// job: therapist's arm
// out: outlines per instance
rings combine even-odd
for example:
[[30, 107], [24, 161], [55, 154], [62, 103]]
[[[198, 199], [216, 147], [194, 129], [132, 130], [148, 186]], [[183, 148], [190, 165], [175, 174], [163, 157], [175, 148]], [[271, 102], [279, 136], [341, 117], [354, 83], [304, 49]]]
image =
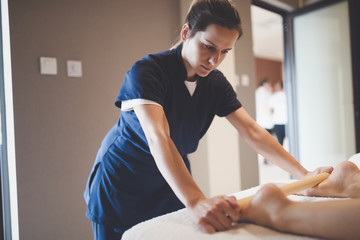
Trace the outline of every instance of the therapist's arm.
[[241, 107], [226, 117], [231, 124], [236, 128], [239, 133], [245, 140], [254, 150], [265, 158], [293, 175], [298, 178], [303, 178], [308, 172], [305, 168], [300, 165], [274, 138], [249, 115], [243, 107]]
[[360, 233], [359, 223], [360, 221], [360, 199], [335, 200], [314, 202], [294, 202], [289, 200], [281, 191], [278, 187], [272, 184], [267, 184], [259, 190], [250, 203], [241, 213], [242, 219], [253, 222], [257, 224], [276, 229], [280, 231], [331, 239], [359, 239]]
[[226, 230], [232, 227], [232, 222], [238, 221], [240, 215], [236, 210], [237, 204], [235, 198], [222, 196], [207, 199], [194, 181], [182, 159], [175, 145], [170, 137], [169, 126], [164, 111], [160, 106], [152, 105], [140, 105], [134, 108], [136, 116], [139, 120], [148, 142], [150, 150], [161, 173], [176, 195], [183, 204], [193, 212], [200, 227], [205, 231], [209, 233]]
[[294, 176], [298, 178], [303, 178], [306, 174], [310, 175], [318, 173], [325, 171], [327, 172], [331, 172], [333, 168], [329, 167], [319, 168], [312, 173], [310, 173], [301, 165], [297, 162], [295, 158], [290, 155], [274, 138], [249, 115], [243, 107], [241, 107], [232, 113], [226, 116], [229, 122], [236, 128], [239, 133], [252, 148], [258, 153], [268, 160], [290, 173]]

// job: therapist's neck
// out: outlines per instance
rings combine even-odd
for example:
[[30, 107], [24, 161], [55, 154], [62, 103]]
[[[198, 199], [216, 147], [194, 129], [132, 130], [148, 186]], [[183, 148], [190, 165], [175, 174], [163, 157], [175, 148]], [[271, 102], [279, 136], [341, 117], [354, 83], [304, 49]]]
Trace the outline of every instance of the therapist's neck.
[[186, 80], [190, 82], [195, 82], [198, 78], [199, 77], [195, 74], [192, 76], [188, 76]]

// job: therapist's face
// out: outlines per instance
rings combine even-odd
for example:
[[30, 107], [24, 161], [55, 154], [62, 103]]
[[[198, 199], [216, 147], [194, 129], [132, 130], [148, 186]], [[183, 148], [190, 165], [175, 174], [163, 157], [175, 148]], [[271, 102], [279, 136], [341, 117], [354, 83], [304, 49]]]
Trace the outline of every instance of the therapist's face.
[[214, 24], [209, 25], [204, 31], [199, 31], [194, 34], [194, 36], [190, 37], [190, 31], [186, 23], [183, 27], [181, 36], [183, 41], [182, 56], [188, 75], [188, 79], [190, 81], [194, 78], [195, 74], [205, 78], [208, 74], [213, 70], [222, 62], [226, 55], [233, 47], [239, 35], [238, 31], [234, 29], [233, 30]]

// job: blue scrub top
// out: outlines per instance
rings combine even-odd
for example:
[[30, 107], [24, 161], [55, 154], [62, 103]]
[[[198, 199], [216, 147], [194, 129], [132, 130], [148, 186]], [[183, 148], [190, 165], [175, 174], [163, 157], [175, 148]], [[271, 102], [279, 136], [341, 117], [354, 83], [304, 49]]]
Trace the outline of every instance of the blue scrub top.
[[[96, 158], [95, 163], [88, 181], [84, 196], [88, 207], [86, 214], [89, 219], [97, 223], [124, 230], [142, 221], [185, 207], [177, 198], [159, 171], [152, 156], [145, 136], [137, 117], [133, 111], [122, 112], [117, 123], [109, 132], [103, 141]], [[197, 81], [197, 87], [192, 97], [184, 83], [187, 77], [187, 72], [181, 57], [181, 44], [175, 49], [147, 56], [134, 64], [126, 76], [115, 103], [120, 109], [122, 101], [140, 98], [155, 101], [162, 106], [169, 124], [171, 138], [176, 146], [190, 172], [190, 165], [186, 155], [195, 151], [201, 138], [207, 131], [215, 115], [226, 116], [242, 106], [231, 85], [220, 71], [214, 69], [207, 77], [200, 77]]]

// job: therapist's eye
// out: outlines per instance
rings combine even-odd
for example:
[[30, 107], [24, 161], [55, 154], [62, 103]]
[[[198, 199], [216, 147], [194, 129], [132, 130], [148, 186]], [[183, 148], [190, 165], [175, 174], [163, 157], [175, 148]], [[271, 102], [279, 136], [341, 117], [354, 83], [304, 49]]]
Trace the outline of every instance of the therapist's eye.
[[215, 51], [216, 50], [215, 47], [211, 46], [207, 44], [204, 44], [204, 47], [207, 49], [211, 51]]

